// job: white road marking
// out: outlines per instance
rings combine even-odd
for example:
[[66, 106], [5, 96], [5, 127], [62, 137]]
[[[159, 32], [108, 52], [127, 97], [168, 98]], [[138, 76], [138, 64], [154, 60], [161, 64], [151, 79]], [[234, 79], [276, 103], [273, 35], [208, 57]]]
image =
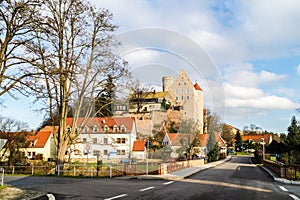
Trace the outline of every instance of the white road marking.
[[52, 194], [47, 194], [48, 199], [51, 200], [55, 200], [55, 196]]
[[174, 181], [170, 181], [162, 184], [167, 185], [174, 183]]
[[122, 194], [114, 197], [103, 199], [106, 200], [111, 200], [116, 199], [127, 196], [127, 194]]
[[292, 194], [288, 195], [295, 200], [300, 200], [298, 197]]
[[145, 188], [138, 191], [146, 191], [152, 189], [154, 189], [154, 187], [147, 187], [149, 188]]
[[278, 186], [280, 189], [286, 192], [288, 191], [285, 187], [281, 186]]

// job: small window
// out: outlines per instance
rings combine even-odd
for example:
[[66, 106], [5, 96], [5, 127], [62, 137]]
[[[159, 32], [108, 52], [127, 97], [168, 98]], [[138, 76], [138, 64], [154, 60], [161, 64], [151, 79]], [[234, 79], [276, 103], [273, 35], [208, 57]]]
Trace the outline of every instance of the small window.
[[178, 101], [178, 97], [176, 97], [176, 101]]
[[98, 132], [98, 127], [96, 126], [93, 127], [93, 131], [94, 133]]
[[184, 96], [183, 97], [182, 95], [181, 100], [184, 100]]
[[33, 158], [36, 154], [36, 152], [32, 152], [32, 153]]
[[125, 132], [126, 130], [126, 128], [123, 124], [121, 127], [121, 132]]
[[104, 127], [104, 132], [108, 132], [108, 126], [106, 124]]
[[31, 141], [31, 147], [34, 147], [35, 143], [35, 141]]
[[97, 138], [93, 138], [93, 143], [96, 144], [97, 144]]
[[93, 150], [93, 155], [95, 156], [100, 155], [100, 151], [98, 150]]
[[188, 95], [187, 98], [188, 101], [190, 99]]
[[31, 157], [31, 152], [28, 152], [28, 157]]
[[88, 132], [88, 127], [84, 127], [84, 133], [87, 134]]
[[113, 129], [114, 132], [118, 132], [118, 126], [116, 124], [114, 127], [114, 131]]
[[82, 140], [85, 144], [87, 142], [87, 138], [83, 138]]
[[108, 155], [108, 150], [104, 150], [103, 154], [106, 155]]
[[117, 155], [125, 155], [125, 150], [117, 150]]
[[182, 89], [181, 92], [184, 93], [184, 89]]
[[104, 144], [108, 144], [108, 138], [104, 138]]

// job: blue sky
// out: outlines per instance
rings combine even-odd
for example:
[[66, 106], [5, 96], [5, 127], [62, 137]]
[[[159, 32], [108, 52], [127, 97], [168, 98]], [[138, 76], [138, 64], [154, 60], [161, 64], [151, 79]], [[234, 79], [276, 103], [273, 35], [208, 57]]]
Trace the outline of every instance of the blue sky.
[[[173, 0], [90, 0], [98, 7], [108, 8], [114, 15], [114, 20], [120, 27], [116, 34], [122, 34], [135, 29], [153, 28], [172, 31], [186, 37], [185, 41], [174, 41], [169, 43], [169, 48], [179, 55], [184, 55], [188, 58], [192, 58], [195, 48], [187, 49], [186, 40], [192, 41], [205, 51], [215, 66], [199, 59], [199, 69], [196, 74], [190, 65], [163, 51], [147, 50], [143, 49], [124, 55], [133, 69], [151, 68], [151, 65], [165, 66], [161, 70], [167, 75], [177, 72], [183, 67], [193, 82], [198, 81], [204, 90], [206, 108], [210, 108], [214, 98], [216, 105], [220, 100], [225, 102], [225, 115], [221, 118], [226, 122], [240, 129], [252, 123], [266, 130], [277, 132], [285, 132], [290, 123], [291, 118], [294, 114], [300, 119], [296, 109], [300, 107], [300, 95], [299, 91], [300, 79], [300, 30], [299, 26], [300, 16], [300, 0], [265, 0], [233, 1], [189, 0], [185, 1]], [[0, 108], [3, 114], [9, 116], [13, 115], [23, 121], [28, 121], [33, 129], [41, 122], [41, 114], [33, 113], [28, 105], [28, 100], [17, 101], [5, 98], [6, 108]], [[151, 46], [161, 48], [160, 44], [172, 39], [177, 34], [171, 35], [169, 31], [164, 31], [170, 35], [154, 34], [150, 37], [144, 37], [140, 43], [146, 43]], [[214, 87], [215, 83], [207, 76], [212, 75], [203, 71], [212, 68], [219, 74], [223, 87]], [[173, 46], [175, 42], [185, 48], [185, 52], [177, 53], [181, 50]], [[138, 72], [136, 76], [142, 81], [146, 76]], [[148, 81], [158, 83], [159, 76]], [[141, 36], [132, 32], [133, 39]], [[223, 91], [225, 96], [220, 95]], [[164, 73], [155, 73], [160, 75]]]

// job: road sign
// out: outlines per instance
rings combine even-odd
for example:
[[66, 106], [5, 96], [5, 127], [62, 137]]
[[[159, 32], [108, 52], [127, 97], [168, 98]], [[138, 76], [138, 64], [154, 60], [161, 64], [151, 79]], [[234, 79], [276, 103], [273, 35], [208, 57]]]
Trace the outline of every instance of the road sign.
[[0, 139], [0, 151], [6, 143], [7, 141], [7, 139]]

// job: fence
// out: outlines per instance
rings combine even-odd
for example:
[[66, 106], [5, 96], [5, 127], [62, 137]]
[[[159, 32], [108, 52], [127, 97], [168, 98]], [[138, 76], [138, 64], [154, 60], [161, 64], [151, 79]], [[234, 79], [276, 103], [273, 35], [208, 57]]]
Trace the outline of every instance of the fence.
[[275, 161], [264, 160], [264, 166], [268, 168], [277, 174], [279, 177], [284, 178], [291, 180], [300, 180], [300, 165], [286, 165], [283, 163], [282, 163]]
[[[57, 175], [70, 176], [85, 176], [94, 177], [98, 176], [101, 177], [124, 176], [132, 176], [146, 174], [147, 168], [146, 163], [130, 164], [126, 163], [122, 164], [111, 164], [107, 163], [102, 165], [90, 164], [89, 165], [83, 164], [69, 164], [54, 166], [55, 165], [39, 166], [32, 165], [28, 166], [2, 166], [3, 170], [5, 170], [6, 174], [15, 174], [38, 175], [53, 175], [57, 172]], [[160, 163], [148, 163], [148, 174], [160, 174]]]
[[5, 174], [4, 168], [0, 168], [1, 178], [1, 184], [2, 188], [4, 184], [4, 172]]

